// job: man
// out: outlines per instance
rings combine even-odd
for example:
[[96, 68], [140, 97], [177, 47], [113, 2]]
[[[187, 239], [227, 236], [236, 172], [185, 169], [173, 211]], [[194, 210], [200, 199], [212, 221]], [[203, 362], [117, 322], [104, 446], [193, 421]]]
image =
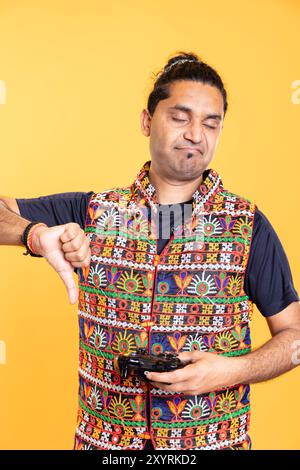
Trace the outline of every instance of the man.
[[[72, 273], [74, 267], [78, 273], [80, 345], [78, 424], [74, 449], [218, 449], [251, 450], [249, 384], [267, 380], [284, 373], [297, 365], [292, 359], [293, 345], [300, 337], [300, 305], [284, 250], [272, 226], [254, 203], [225, 189], [219, 174], [209, 166], [217, 148], [227, 108], [227, 94], [218, 73], [193, 54], [182, 53], [170, 60], [159, 77], [141, 115], [141, 130], [150, 140], [151, 161], [144, 165], [133, 184], [127, 188], [118, 188], [101, 193], [65, 193], [32, 199], [2, 198], [0, 244], [21, 245], [20, 237], [31, 221], [38, 221], [47, 225], [33, 225], [23, 239], [30, 253], [44, 256], [64, 280], [72, 303], [78, 298]], [[139, 348], [146, 348], [149, 353], [176, 352], [186, 366], [171, 372], [149, 373], [146, 381], [133, 373], [123, 379], [114, 360], [121, 354], [130, 355]], [[266, 319], [273, 338], [251, 353], [250, 325], [254, 302]], [[163, 229], [170, 224], [172, 229], [168, 235]]]

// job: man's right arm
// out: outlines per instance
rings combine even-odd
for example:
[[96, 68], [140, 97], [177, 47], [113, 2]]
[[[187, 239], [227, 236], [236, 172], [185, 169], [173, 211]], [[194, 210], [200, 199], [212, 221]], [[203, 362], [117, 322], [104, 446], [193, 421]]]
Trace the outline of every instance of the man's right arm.
[[[72, 274], [75, 268], [83, 268], [89, 266], [91, 254], [89, 246], [89, 241], [78, 223], [71, 222], [50, 227], [41, 226], [34, 228], [33, 233], [32, 244], [34, 251], [44, 257], [48, 262], [59, 274], [66, 286], [71, 304], [75, 303], [78, 297], [78, 292]], [[31, 221], [21, 217], [16, 201], [9, 198], [0, 198], [0, 245], [18, 245], [22, 246], [21, 236]]]
[[31, 221], [24, 218], [20, 216], [19, 208], [15, 199], [9, 198], [0, 198], [0, 245], [18, 245], [22, 246], [21, 236], [28, 225]]

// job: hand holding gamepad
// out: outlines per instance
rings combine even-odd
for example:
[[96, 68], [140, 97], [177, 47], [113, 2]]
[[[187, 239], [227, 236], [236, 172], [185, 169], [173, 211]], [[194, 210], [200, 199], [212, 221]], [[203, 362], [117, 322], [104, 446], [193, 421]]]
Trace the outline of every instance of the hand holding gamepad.
[[243, 383], [247, 375], [247, 356], [235, 357], [227, 357], [217, 353], [198, 351], [180, 352], [177, 358], [185, 365], [181, 368], [167, 372], [154, 372], [152, 371], [147, 374], [147, 378], [153, 386], [167, 392], [180, 393], [187, 395], [198, 395], [225, 389], [230, 385]]
[[[225, 388], [232, 384], [243, 383], [247, 369], [247, 357], [227, 357], [217, 353], [197, 351], [182, 352], [178, 354], [172, 354], [171, 362], [168, 355], [161, 364], [159, 356], [149, 356], [146, 351], [145, 355], [138, 356], [137, 353], [131, 356], [118, 356], [126, 359], [120, 359], [121, 369], [125, 367], [121, 374], [125, 378], [131, 368], [136, 369], [142, 378], [148, 380], [154, 386], [168, 392], [182, 393], [186, 395], [198, 395]], [[165, 367], [169, 367], [169, 371], [155, 370], [153, 364], [160, 364], [160, 368]], [[116, 358], [116, 367], [118, 367], [119, 358]], [[145, 375], [146, 370], [150, 373]], [[176, 362], [173, 361], [175, 356]]]
[[184, 367], [185, 364], [179, 360], [176, 353], [167, 352], [156, 355], [149, 354], [145, 348], [139, 348], [137, 351], [129, 356], [120, 355], [115, 358], [115, 368], [119, 370], [122, 377], [126, 378], [131, 371], [136, 370], [140, 378], [148, 381], [148, 378], [145, 372], [169, 372]]

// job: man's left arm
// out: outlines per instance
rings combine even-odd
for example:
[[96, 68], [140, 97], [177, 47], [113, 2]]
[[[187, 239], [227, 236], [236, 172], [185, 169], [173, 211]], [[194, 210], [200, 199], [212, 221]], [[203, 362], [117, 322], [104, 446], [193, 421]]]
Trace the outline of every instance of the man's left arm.
[[[205, 393], [224, 387], [241, 383], [255, 383], [265, 381], [276, 377], [296, 367], [300, 362], [300, 301], [295, 301], [279, 313], [266, 318], [272, 337], [260, 347], [245, 355], [237, 357], [227, 357], [213, 353], [196, 351], [180, 353], [178, 358], [190, 363], [183, 368], [172, 372], [160, 373], [150, 372], [147, 376], [151, 381], [153, 385], [167, 391], [177, 392], [194, 395]], [[297, 347], [299, 352], [297, 356]]]
[[241, 367], [237, 369], [237, 378], [239, 382], [254, 383], [259, 382], [274, 378], [296, 367], [300, 362], [300, 301], [295, 301], [279, 313], [266, 318], [272, 337], [271, 339], [255, 350], [243, 357], [239, 357]]
[[[272, 338], [261, 346], [250, 353], [242, 356], [229, 357], [210, 352], [193, 351], [180, 353], [179, 358], [190, 363], [183, 368], [170, 373], [152, 373], [148, 376], [150, 380], [156, 381], [155, 385], [168, 391], [181, 392], [188, 394], [199, 394], [240, 383], [253, 383], [265, 381], [280, 375], [297, 366], [300, 361], [300, 299], [294, 287], [289, 263], [283, 247], [277, 234], [267, 217], [257, 208], [255, 216], [254, 229], [246, 275], [244, 289], [250, 300], [255, 304], [267, 321]], [[299, 350], [299, 360], [297, 356], [297, 346]], [[171, 383], [167, 386], [162, 382]]]

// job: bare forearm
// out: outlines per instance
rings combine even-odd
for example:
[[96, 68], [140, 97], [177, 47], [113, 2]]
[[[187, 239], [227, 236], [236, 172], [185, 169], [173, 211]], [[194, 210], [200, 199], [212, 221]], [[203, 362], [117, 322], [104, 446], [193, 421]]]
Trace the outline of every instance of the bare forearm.
[[21, 238], [23, 232], [30, 222], [29, 220], [23, 218], [8, 208], [3, 201], [0, 200], [0, 245], [22, 245]]
[[256, 383], [268, 380], [276, 377], [296, 367], [299, 362], [299, 352], [297, 357], [297, 352], [296, 345], [299, 349], [300, 342], [300, 331], [293, 329], [286, 329], [277, 333], [267, 342], [259, 348], [244, 356], [233, 358], [235, 361], [234, 376], [235, 374], [235, 383]]

